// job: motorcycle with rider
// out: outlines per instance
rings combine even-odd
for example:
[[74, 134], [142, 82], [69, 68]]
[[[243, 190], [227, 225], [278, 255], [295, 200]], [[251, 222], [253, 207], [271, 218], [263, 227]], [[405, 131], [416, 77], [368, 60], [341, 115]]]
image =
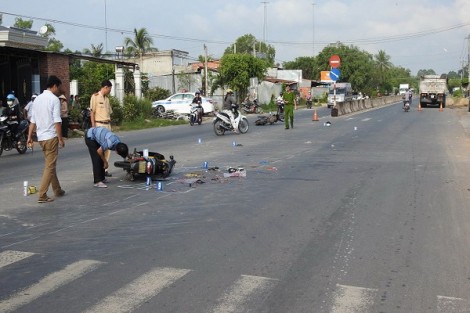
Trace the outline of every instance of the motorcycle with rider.
[[215, 113], [215, 118], [213, 124], [215, 134], [219, 136], [224, 135], [225, 131], [232, 131], [236, 133], [247, 133], [249, 126], [247, 118], [238, 111], [239, 106], [236, 102], [236, 100], [231, 89], [228, 89], [224, 101], [223, 111]]
[[26, 132], [29, 125], [28, 121], [24, 117], [18, 101], [12, 93], [7, 96], [6, 107], [3, 108], [0, 118], [0, 156], [4, 150], [7, 151], [15, 149], [21, 154], [24, 154], [27, 150], [27, 143]]

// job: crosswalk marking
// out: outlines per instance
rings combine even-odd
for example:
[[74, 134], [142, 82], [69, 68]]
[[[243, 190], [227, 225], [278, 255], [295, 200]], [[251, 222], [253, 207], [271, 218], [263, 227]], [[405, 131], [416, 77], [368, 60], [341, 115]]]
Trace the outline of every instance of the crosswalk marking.
[[374, 298], [378, 290], [376, 289], [371, 289], [352, 286], [340, 285], [338, 284], [334, 297], [333, 306], [331, 313], [365, 313], [369, 312], [367, 308], [370, 308], [374, 302]]
[[20, 291], [8, 299], [4, 300], [0, 302], [0, 313], [4, 313], [11, 312], [24, 305], [46, 294], [51, 292], [68, 283], [92, 271], [102, 264], [102, 262], [91, 260], [81, 260], [67, 266], [62, 270], [53, 273], [45, 277], [38, 282], [30, 287]]
[[97, 305], [86, 311], [86, 313], [108, 313], [130, 312], [134, 310], [144, 302], [158, 294], [161, 290], [170, 285], [191, 271], [186, 269], [166, 268], [156, 268], [141, 276], [125, 287], [120, 289], [97, 304]]
[[1, 253], [0, 254], [0, 269], [11, 264], [22, 260], [31, 256], [35, 254], [35, 253], [28, 252], [16, 251], [15, 251], [8, 250]]
[[224, 313], [241, 312], [245, 310], [243, 308], [248, 297], [253, 295], [258, 294], [268, 289], [273, 286], [278, 281], [270, 278], [256, 276], [242, 275], [242, 277], [236, 281], [232, 287], [218, 300], [219, 304], [214, 308], [213, 313]]
[[437, 312], [440, 313], [465, 313], [470, 312], [470, 301], [465, 299], [450, 297], [441, 296], [437, 296]]

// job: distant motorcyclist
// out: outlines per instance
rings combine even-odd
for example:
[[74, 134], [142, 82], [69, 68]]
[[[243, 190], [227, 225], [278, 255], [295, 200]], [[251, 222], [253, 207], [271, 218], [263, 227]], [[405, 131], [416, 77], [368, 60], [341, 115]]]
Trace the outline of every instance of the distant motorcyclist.
[[192, 103], [195, 103], [200, 105], [201, 103], [202, 105], [202, 98], [200, 94], [200, 91], [196, 91], [195, 93], [195, 97], [193, 98]]
[[23, 119], [22, 114], [19, 103], [15, 96], [12, 94], [8, 94], [7, 97], [7, 105], [5, 109], [3, 110], [2, 115], [7, 117], [7, 121], [13, 134], [17, 134], [19, 124]]
[[403, 97], [403, 107], [404, 109], [407, 101], [409, 105], [410, 103], [411, 105], [411, 93], [410, 89], [407, 89]]
[[[238, 105], [236, 104], [236, 100], [232, 90], [231, 89], [227, 89], [226, 94], [224, 99], [224, 103], [223, 108], [228, 115], [233, 126], [234, 119], [237, 117], [234, 115], [238, 113], [237, 109]], [[234, 131], [237, 132], [237, 128], [236, 130], [234, 126]]]

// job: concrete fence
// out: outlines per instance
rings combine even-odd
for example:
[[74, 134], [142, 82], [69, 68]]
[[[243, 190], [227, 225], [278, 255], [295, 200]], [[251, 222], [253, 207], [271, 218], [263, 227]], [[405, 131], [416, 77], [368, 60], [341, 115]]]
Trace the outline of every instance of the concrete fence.
[[[353, 100], [339, 103], [336, 103], [336, 107], [332, 109], [332, 116], [338, 116], [344, 115], [368, 109], [380, 107], [388, 105], [402, 101], [402, 95], [396, 95], [394, 96], [387, 96], [370, 99]], [[336, 111], [333, 109], [337, 109], [337, 115], [334, 112]]]

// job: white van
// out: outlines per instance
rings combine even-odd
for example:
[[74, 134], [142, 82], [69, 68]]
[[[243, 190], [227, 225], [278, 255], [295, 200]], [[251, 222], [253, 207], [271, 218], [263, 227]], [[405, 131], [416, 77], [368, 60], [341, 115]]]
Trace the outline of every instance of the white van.
[[[328, 101], [327, 105], [329, 109], [330, 108], [334, 106], [334, 100], [336, 100], [336, 103], [341, 102], [343, 102], [353, 100], [353, 91], [350, 83], [349, 83], [343, 82], [345, 83], [336, 83], [336, 87], [335, 84], [331, 84], [329, 88]], [[334, 99], [334, 88], [336, 88], [336, 99]]]

